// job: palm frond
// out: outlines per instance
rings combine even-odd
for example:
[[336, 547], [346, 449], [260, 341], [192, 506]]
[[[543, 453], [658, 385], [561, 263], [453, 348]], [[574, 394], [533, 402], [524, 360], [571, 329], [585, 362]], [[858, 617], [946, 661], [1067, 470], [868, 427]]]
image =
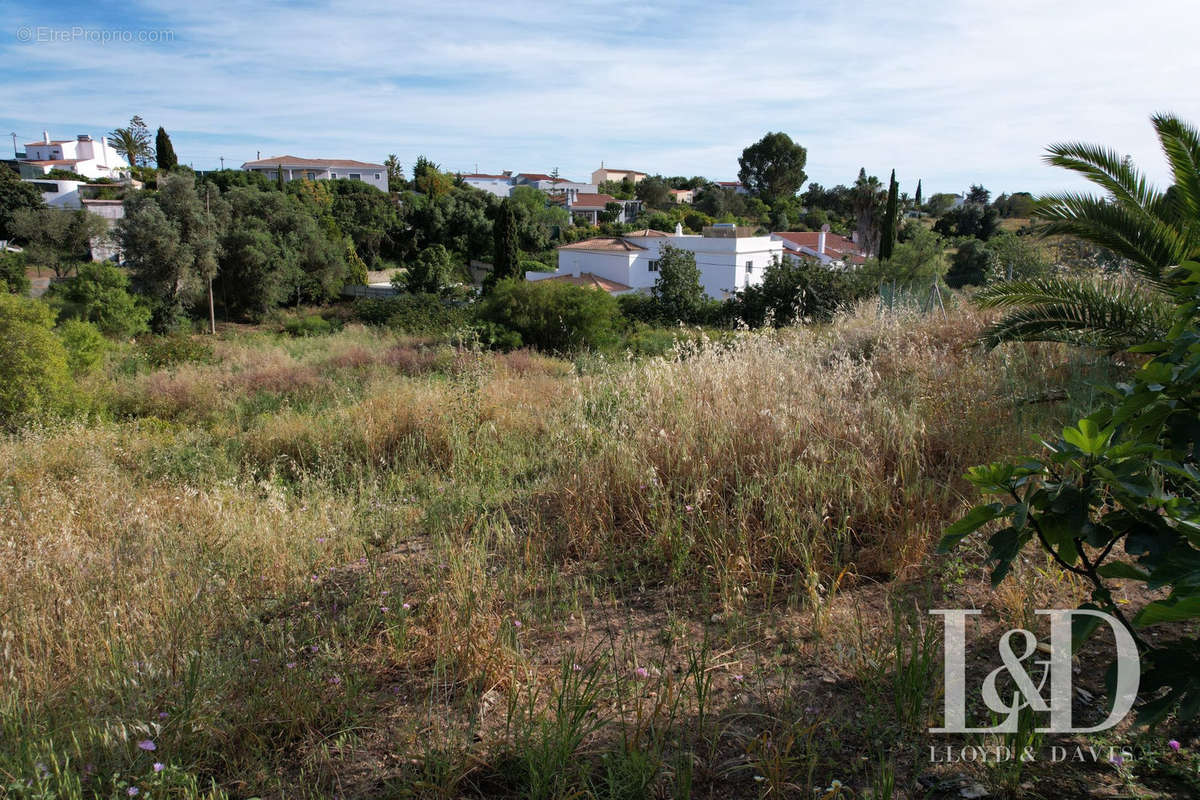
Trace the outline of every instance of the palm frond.
[[1086, 281], [1063, 278], [1047, 278], [1001, 283], [986, 287], [974, 295], [973, 301], [982, 308], [1009, 308], [1014, 309], [985, 330], [979, 340], [990, 349], [1009, 341], [1040, 341], [1063, 342], [1115, 350], [1160, 338], [1170, 329], [1172, 307], [1166, 296], [1158, 291], [1149, 291], [1119, 280]]
[[1182, 232], [1161, 218], [1136, 206], [1120, 204], [1104, 199], [1078, 193], [1064, 193], [1042, 197], [1035, 209], [1035, 215], [1040, 220], [1039, 231], [1042, 235], [1066, 234], [1103, 246], [1133, 262], [1144, 277], [1156, 284], [1163, 284], [1164, 270], [1185, 260], [1189, 246]]
[[[1174, 190], [1169, 195], [1178, 219], [1188, 226], [1190, 232], [1194, 237], [1196, 220], [1200, 220], [1200, 133], [1195, 128], [1172, 115], [1156, 114], [1151, 118], [1172, 171]], [[1196, 242], [1192, 241], [1193, 251], [1187, 255], [1194, 255]]]
[[1074, 171], [1107, 190], [1118, 204], [1132, 204], [1147, 210], [1157, 207], [1162, 200], [1162, 193], [1149, 184], [1139, 171], [1114, 150], [1083, 143], [1058, 143], [1047, 147], [1048, 153], [1044, 158], [1047, 163]]

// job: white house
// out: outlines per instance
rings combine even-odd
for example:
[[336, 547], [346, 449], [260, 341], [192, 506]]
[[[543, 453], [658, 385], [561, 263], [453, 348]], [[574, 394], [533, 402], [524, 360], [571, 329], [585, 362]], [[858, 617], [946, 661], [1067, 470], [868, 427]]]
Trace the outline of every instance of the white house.
[[776, 232], [771, 234], [771, 238], [782, 243], [786, 253], [815, 259], [824, 265], [849, 266], [863, 263], [868, 255], [863, 248], [851, 239], [823, 230], [818, 232]]
[[784, 244], [767, 236], [754, 236], [749, 229], [726, 225], [715, 225], [704, 229], [703, 235], [685, 235], [679, 226], [673, 235], [654, 230], [645, 230], [617, 237], [598, 237], [558, 247], [558, 270], [553, 273], [526, 272], [527, 280], [539, 280], [569, 276], [609, 281], [642, 292], [649, 292], [656, 282], [661, 248], [665, 244], [693, 252], [700, 272], [700, 282], [708, 296], [721, 299], [749, 286], [759, 284], [767, 267], [776, 259], [783, 258]]
[[90, 179], [105, 178], [116, 180], [129, 175], [129, 166], [104, 139], [97, 140], [86, 134], [78, 135], [75, 139], [51, 140], [48, 132], [43, 131], [43, 141], [26, 143], [24, 158], [19, 159], [19, 167], [22, 178], [40, 178], [55, 169], [66, 170]]
[[723, 189], [728, 189], [732, 190], [737, 194], [744, 195], [748, 195], [748, 191], [744, 185], [739, 181], [718, 181], [713, 184]]
[[502, 198], [508, 197], [515, 184], [515, 181], [510, 170], [499, 174], [473, 173], [464, 174], [460, 176], [464, 184], [480, 190], [485, 191]]
[[563, 178], [556, 178], [550, 175], [538, 173], [519, 173], [514, 175], [510, 170], [498, 174], [476, 173], [467, 173], [459, 175], [464, 184], [490, 193], [498, 197], [509, 197], [514, 187], [527, 185], [549, 194], [563, 194], [571, 198], [581, 194], [594, 194], [597, 190], [596, 185], [576, 182]]
[[262, 173], [272, 180], [276, 180], [282, 171], [284, 181], [303, 179], [314, 180], [339, 179], [357, 180], [374, 186], [384, 192], [388, 191], [387, 171], [385, 165], [345, 159], [324, 159], [304, 158], [286, 155], [246, 162], [241, 165], [243, 170]]

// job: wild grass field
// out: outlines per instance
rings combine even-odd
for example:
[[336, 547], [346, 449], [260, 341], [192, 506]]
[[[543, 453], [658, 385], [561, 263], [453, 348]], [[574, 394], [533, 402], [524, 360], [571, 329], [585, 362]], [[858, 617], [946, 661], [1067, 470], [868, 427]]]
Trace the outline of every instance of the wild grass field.
[[0, 782], [11, 797], [531, 798], [954, 797], [977, 784], [999, 796], [1083, 786], [1107, 793], [1195, 784], [1195, 767], [1163, 756], [1145, 775], [1104, 762], [1050, 774], [1043, 765], [930, 764], [927, 729], [940, 715], [940, 641], [928, 608], [985, 607], [1000, 627], [1025, 620], [1045, 600], [1083, 592], [1039, 553], [1030, 552], [1015, 583], [992, 593], [981, 552], [934, 556], [942, 530], [978, 499], [961, 476], [969, 466], [1029, 451], [1032, 434], [1054, 432], [1095, 400], [1093, 383], [1126, 368], [1099, 354], [1056, 346], [1015, 345], [986, 352], [971, 344], [986, 321], [974, 310], [953, 307], [948, 315], [878, 314], [872, 304], [826, 325], [689, 341], [662, 358], [582, 356], [572, 362], [524, 351], [496, 354], [356, 326], [310, 339], [236, 328], [169, 347], [127, 344], [85, 386], [77, 418], [0, 439]]

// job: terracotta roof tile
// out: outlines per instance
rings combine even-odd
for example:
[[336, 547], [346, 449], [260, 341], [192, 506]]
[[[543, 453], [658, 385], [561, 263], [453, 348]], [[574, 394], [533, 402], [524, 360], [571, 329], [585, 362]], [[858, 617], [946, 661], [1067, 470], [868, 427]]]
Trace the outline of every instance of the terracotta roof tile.
[[600, 193], [596, 194], [582, 193], [578, 193], [571, 205], [572, 208], [597, 209], [603, 210], [607, 203], [613, 202], [617, 202], [615, 198], [607, 194]]
[[583, 287], [601, 289], [608, 292], [619, 291], [623, 292], [632, 290], [632, 287], [625, 284], [607, 279], [589, 272], [584, 272], [579, 275], [563, 275], [541, 280], [562, 282]]
[[558, 250], [618, 251], [629, 252], [645, 250], [648, 249], [619, 237], [596, 237], [569, 244], [560, 246]]

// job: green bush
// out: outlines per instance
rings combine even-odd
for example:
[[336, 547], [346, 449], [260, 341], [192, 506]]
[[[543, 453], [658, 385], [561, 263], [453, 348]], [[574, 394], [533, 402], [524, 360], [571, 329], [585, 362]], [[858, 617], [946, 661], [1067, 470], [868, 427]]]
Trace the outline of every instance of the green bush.
[[524, 345], [552, 352], [565, 352], [583, 349], [603, 349], [615, 343], [619, 312], [617, 301], [607, 293], [599, 290], [579, 287], [557, 281], [529, 281], [510, 279], [500, 282], [479, 308], [479, 319], [518, 333]]
[[108, 343], [101, 331], [93, 324], [79, 319], [69, 319], [59, 324], [57, 333], [65, 348], [68, 367], [74, 377], [80, 377], [93, 371], [103, 358], [108, 348]]
[[421, 335], [448, 336], [467, 327], [470, 321], [467, 311], [433, 294], [406, 294], [387, 298], [362, 298], [355, 301], [353, 307], [355, 317], [366, 324], [384, 325], [402, 332]]
[[165, 335], [145, 337], [138, 342], [145, 360], [151, 367], [160, 368], [183, 363], [210, 363], [214, 355], [212, 349], [207, 342], [185, 333], [178, 332]]
[[725, 304], [724, 312], [732, 318], [740, 319], [754, 329], [771, 323], [778, 327], [802, 321], [829, 321], [838, 309], [852, 303], [860, 297], [860, 289], [845, 272], [830, 269], [811, 260], [788, 257], [775, 261], [767, 267], [761, 284], [748, 287]]
[[288, 335], [299, 337], [318, 336], [330, 334], [335, 329], [333, 324], [318, 314], [292, 317], [284, 322], [283, 329]]
[[59, 310], [60, 318], [82, 320], [93, 323], [104, 334], [118, 338], [129, 338], [147, 331], [151, 313], [142, 298], [128, 292], [129, 277], [122, 269], [106, 262], [89, 262], [80, 265], [74, 277], [53, 284], [47, 295], [47, 300]]
[[661, 323], [663, 315], [661, 309], [653, 296], [639, 293], [628, 293], [616, 297], [621, 314], [630, 320], [654, 325]]
[[55, 312], [43, 302], [10, 294], [0, 294], [0, 426], [12, 428], [26, 418], [47, 416], [58, 412], [65, 404], [71, 385], [66, 352], [62, 342], [54, 333]]
[[[1040, 456], [974, 467], [966, 477], [993, 501], [979, 505], [946, 530], [939, 549], [946, 552], [983, 527], [994, 529], [987, 541], [994, 586], [1002, 582], [1030, 542], [1036, 541], [1061, 570], [1090, 589], [1091, 600], [1082, 607], [1102, 610], [1121, 620], [1138, 642], [1142, 664], [1140, 721], [1154, 724], [1176, 710], [1182, 722], [1200, 713], [1200, 642], [1194, 636], [1200, 608], [1200, 364], [1200, 263], [1186, 262], [1171, 279], [1179, 302], [1177, 323], [1164, 340], [1138, 346], [1138, 352], [1155, 354], [1130, 380], [1109, 388], [1111, 400], [1046, 444]], [[1137, 612], [1117, 597], [1117, 580], [1144, 584], [1131, 596], [1148, 599]], [[1166, 623], [1184, 623], [1179, 635], [1145, 637], [1144, 629]], [[1079, 641], [1093, 633], [1094, 625], [1075, 633]]]
[[0, 253], [0, 291], [21, 295], [28, 295], [31, 285], [26, 273], [26, 261], [23, 253]]

